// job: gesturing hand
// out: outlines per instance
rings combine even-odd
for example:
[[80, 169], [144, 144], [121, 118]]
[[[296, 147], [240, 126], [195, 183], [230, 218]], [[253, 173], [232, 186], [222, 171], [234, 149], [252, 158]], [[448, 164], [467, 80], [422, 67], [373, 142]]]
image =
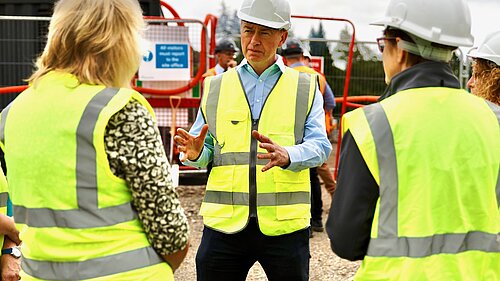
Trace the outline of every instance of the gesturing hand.
[[259, 147], [267, 150], [268, 153], [260, 154], [256, 155], [258, 159], [271, 159], [262, 169], [262, 173], [270, 169], [275, 166], [283, 167], [289, 165], [290, 163], [288, 152], [282, 147], [273, 142], [270, 138], [266, 136], [261, 134], [257, 131], [253, 129], [252, 134], [254, 138], [260, 142]]
[[185, 161], [186, 159], [193, 160], [197, 159], [201, 152], [204, 145], [204, 141], [208, 131], [208, 126], [206, 123], [201, 129], [199, 136], [193, 136], [185, 130], [181, 128], [177, 128], [177, 133], [174, 138], [175, 142], [178, 146], [179, 151], [184, 153], [183, 158], [182, 156], [181, 162]]

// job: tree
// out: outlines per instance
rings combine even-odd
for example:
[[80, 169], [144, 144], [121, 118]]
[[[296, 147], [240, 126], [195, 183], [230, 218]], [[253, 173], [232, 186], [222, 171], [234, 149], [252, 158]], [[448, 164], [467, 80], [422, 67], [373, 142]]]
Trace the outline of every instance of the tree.
[[218, 17], [218, 21], [216, 31], [216, 37], [221, 38], [230, 36], [234, 36], [235, 34], [239, 34], [240, 24], [239, 18], [237, 16], [237, 10], [229, 10], [224, 1], [221, 4], [220, 13]]

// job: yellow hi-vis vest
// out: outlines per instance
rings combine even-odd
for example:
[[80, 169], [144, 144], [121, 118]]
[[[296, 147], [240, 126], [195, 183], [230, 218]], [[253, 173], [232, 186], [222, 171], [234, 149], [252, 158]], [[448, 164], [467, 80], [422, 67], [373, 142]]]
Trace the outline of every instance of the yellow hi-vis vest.
[[265, 172], [260, 171], [269, 160], [257, 159], [257, 153], [267, 153], [264, 149], [259, 148], [257, 142], [251, 135], [251, 130], [257, 130], [281, 146], [291, 146], [302, 143], [306, 118], [311, 109], [316, 85], [316, 79], [307, 74], [286, 68], [265, 102], [260, 116], [252, 116], [250, 108], [236, 69], [232, 69], [222, 74], [206, 80], [205, 91], [201, 106], [202, 112], [214, 141], [214, 153], [213, 166], [207, 184], [205, 197], [199, 213], [204, 217], [204, 225], [225, 233], [235, 233], [246, 227], [250, 214], [257, 215], [260, 229], [265, 235], [274, 236], [290, 233], [308, 227], [310, 215], [310, 186], [308, 169], [298, 172], [294, 172], [275, 167]]
[[[326, 80], [324, 76], [323, 75], [312, 68], [305, 66], [299, 65], [301, 66], [294, 67], [294, 69], [300, 71], [298, 72], [303, 72], [311, 74], [315, 74], [318, 79], [319, 87], [320, 87], [320, 91], [323, 95], [325, 94], [326, 86]], [[334, 129], [332, 123], [333, 116], [331, 111], [326, 111], [325, 109], [325, 126], [327, 134], [327, 135], [330, 134], [333, 129]]]
[[411, 280], [500, 280], [500, 174], [500, 108], [462, 90], [447, 88], [434, 88], [430, 87], [402, 91], [380, 102], [346, 114], [343, 120], [344, 132], [350, 130], [370, 171], [380, 188], [380, 197], [377, 203], [367, 254], [354, 280], [396, 280], [400, 281]]
[[131, 204], [132, 196], [125, 181], [113, 175], [108, 163], [104, 141], [105, 128], [110, 118], [134, 98], [153, 112], [146, 100], [138, 93], [130, 89], [117, 89], [79, 83], [73, 75], [59, 72], [50, 72], [43, 77], [34, 88], [29, 88], [18, 96], [1, 114], [0, 137], [5, 154], [9, 177], [9, 188], [14, 208], [14, 219], [21, 227], [22, 252], [23, 254], [21, 280], [173, 280], [172, 270], [156, 253], [151, 246]]
[[[8, 189], [7, 181], [5, 177], [5, 176], [1, 167], [0, 168], [0, 214], [2, 215], [6, 215], [7, 213]], [[0, 248], [3, 244], [4, 240], [4, 235], [0, 235]]]

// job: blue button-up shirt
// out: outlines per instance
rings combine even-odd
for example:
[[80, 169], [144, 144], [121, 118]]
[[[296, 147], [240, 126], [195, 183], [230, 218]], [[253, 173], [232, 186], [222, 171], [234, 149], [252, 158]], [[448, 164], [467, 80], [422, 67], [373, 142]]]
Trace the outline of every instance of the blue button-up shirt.
[[[331, 144], [327, 138], [324, 120], [323, 101], [322, 95], [317, 87], [311, 111], [306, 120], [305, 129], [305, 135], [302, 143], [297, 145], [285, 147], [290, 157], [290, 164], [286, 170], [299, 171], [308, 168], [320, 166], [326, 161], [332, 149]], [[251, 108], [252, 118], [255, 120], [259, 118], [264, 102], [271, 91], [286, 68], [280, 55], [276, 55], [276, 62], [268, 68], [259, 76], [245, 59], [237, 66], [237, 70], [240, 77]], [[213, 158], [213, 149], [214, 145], [211, 137], [207, 135], [204, 147], [200, 155], [196, 161], [186, 160], [183, 164], [195, 167], [206, 167]], [[189, 132], [190, 134], [195, 136], [199, 134], [202, 127], [205, 123], [204, 118], [199, 110], [197, 117]]]

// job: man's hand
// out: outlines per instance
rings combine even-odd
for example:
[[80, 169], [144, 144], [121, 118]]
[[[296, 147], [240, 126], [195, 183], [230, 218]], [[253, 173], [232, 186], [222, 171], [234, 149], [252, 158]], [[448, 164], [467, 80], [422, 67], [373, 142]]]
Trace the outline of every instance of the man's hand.
[[[19, 276], [21, 259], [15, 257], [9, 254], [1, 255], [0, 262], [1, 280], [14, 281], [20, 280], [20, 274]], [[8, 236], [4, 236], [4, 242], [2, 248], [4, 249], [11, 248], [20, 244], [13, 241]]]
[[13, 219], [12, 218], [5, 215], [0, 215], [0, 234], [4, 235], [10, 239], [17, 245], [18, 245], [22, 242], [21, 241], [19, 237], [19, 232], [16, 227]]
[[334, 179], [334, 184], [329, 186], [325, 185], [325, 189], [328, 191], [331, 196], [333, 196], [334, 193], [336, 188], [336, 184], [337, 184], [335, 180]]
[[20, 270], [21, 259], [16, 258], [11, 255], [7, 254], [1, 256], [1, 280], [6, 281], [17, 281], [21, 278], [19, 274]]
[[175, 135], [174, 140], [178, 147], [179, 151], [184, 153], [183, 158], [179, 160], [183, 162], [187, 159], [192, 160], [196, 160], [199, 156], [204, 146], [204, 142], [208, 131], [208, 126], [206, 123], [201, 129], [199, 136], [194, 136], [190, 135], [187, 131], [181, 128], [177, 128], [177, 135]]
[[287, 151], [282, 147], [273, 142], [271, 139], [255, 130], [252, 130], [252, 136], [260, 142], [259, 147], [267, 150], [268, 153], [260, 154], [256, 155], [258, 159], [270, 159], [269, 163], [262, 168], [262, 173], [270, 169], [275, 166], [284, 167], [290, 165], [290, 159]]

